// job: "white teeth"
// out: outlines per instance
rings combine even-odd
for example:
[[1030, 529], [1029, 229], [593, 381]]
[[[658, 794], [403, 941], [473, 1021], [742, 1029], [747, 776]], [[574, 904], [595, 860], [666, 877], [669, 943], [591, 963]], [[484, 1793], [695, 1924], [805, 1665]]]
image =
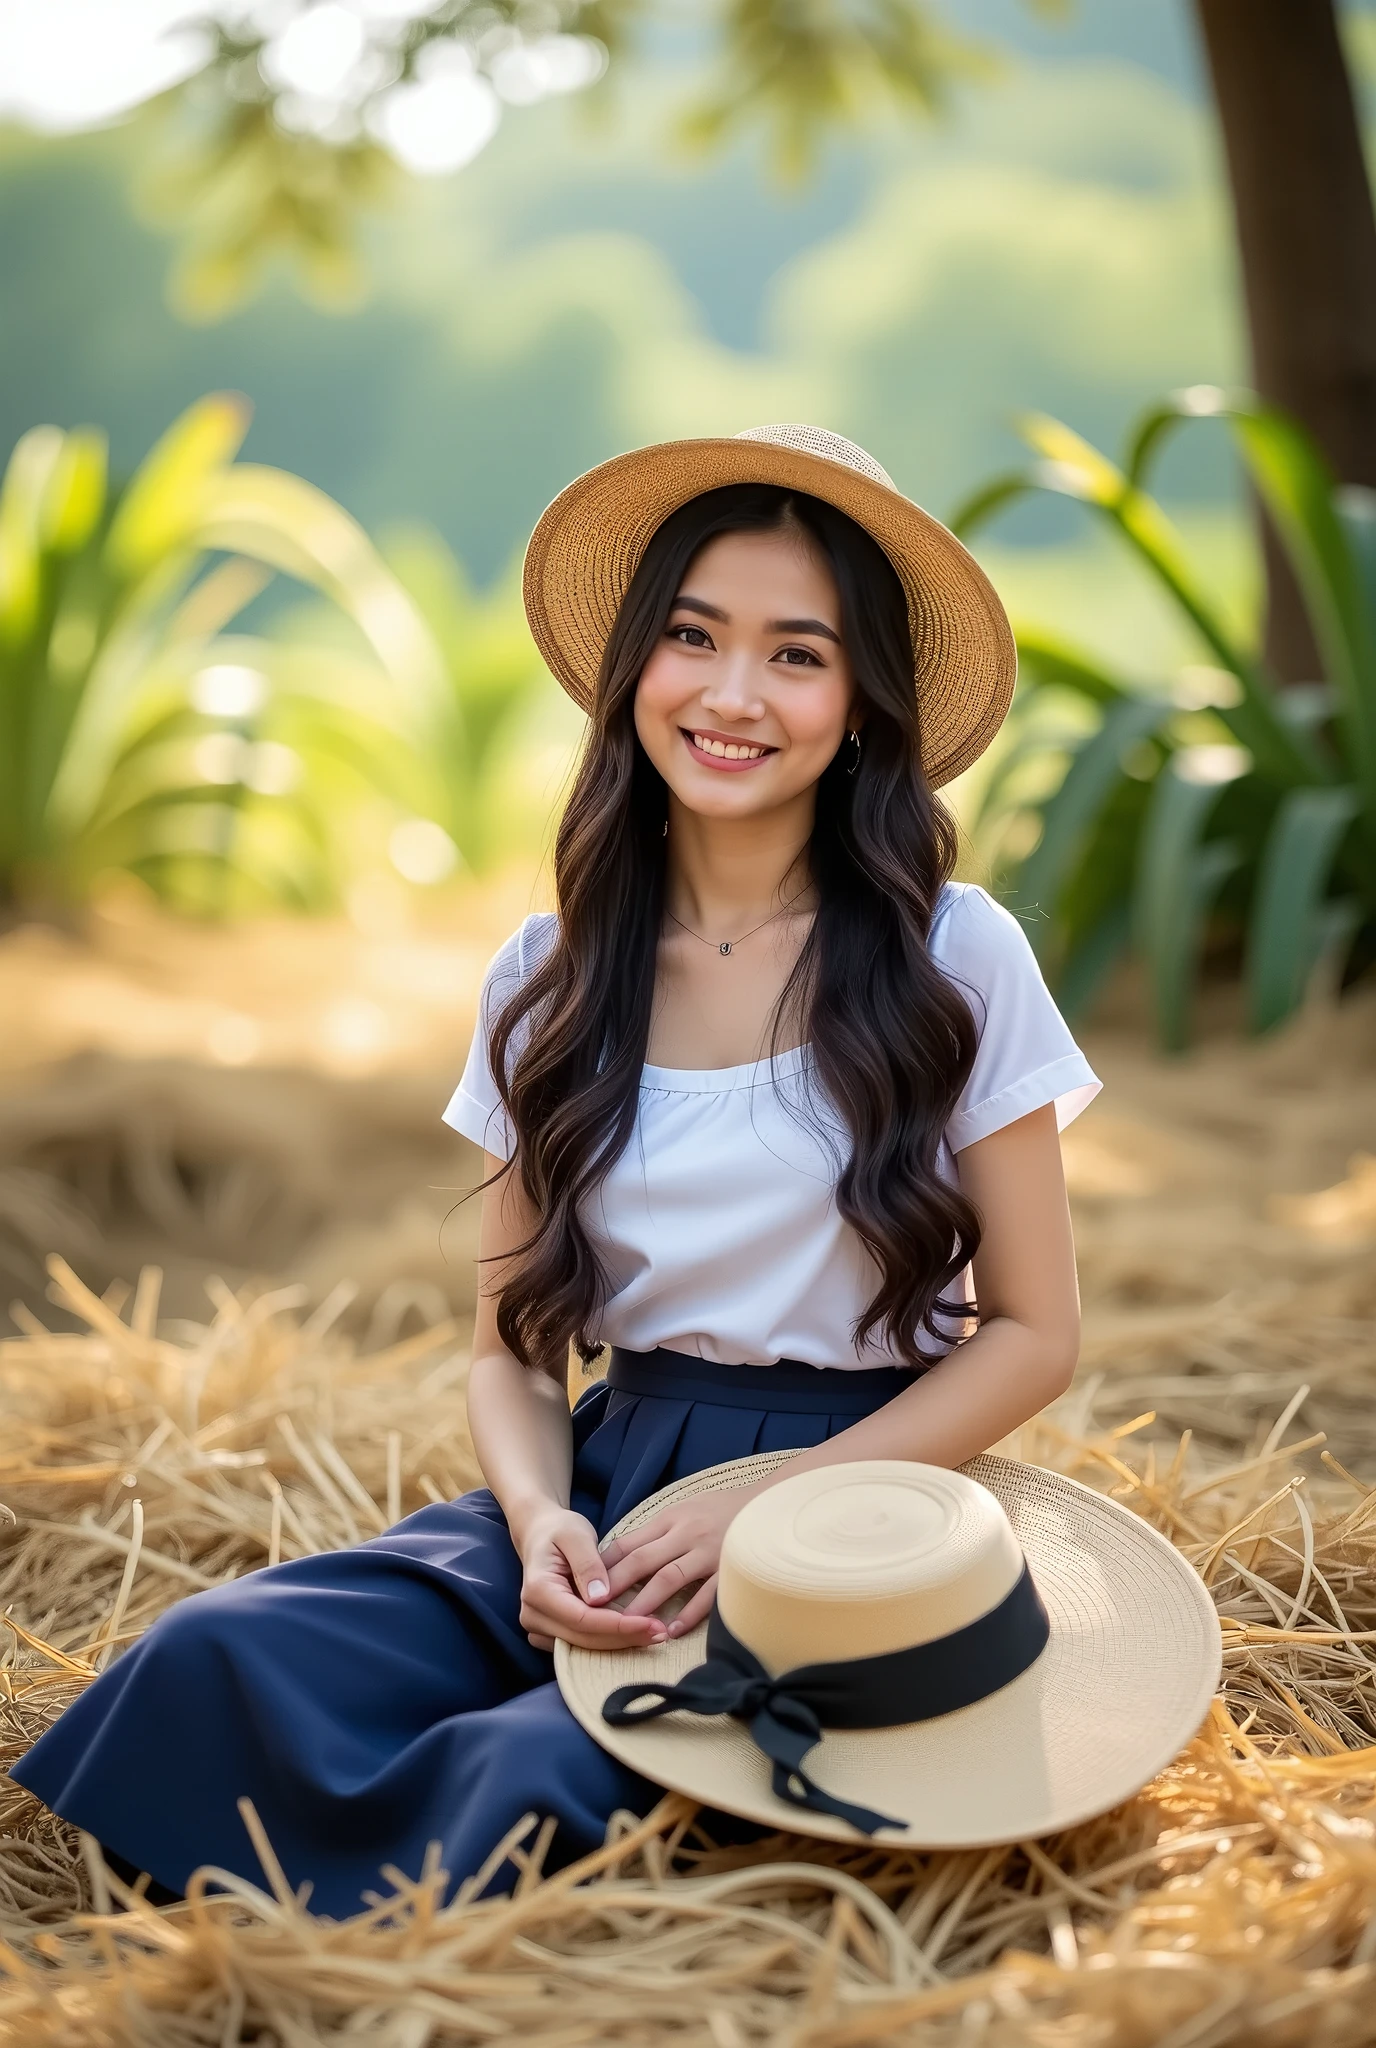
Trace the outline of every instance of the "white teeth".
[[694, 733], [691, 737], [694, 745], [700, 750], [719, 758], [759, 760], [768, 750], [764, 747], [725, 742]]

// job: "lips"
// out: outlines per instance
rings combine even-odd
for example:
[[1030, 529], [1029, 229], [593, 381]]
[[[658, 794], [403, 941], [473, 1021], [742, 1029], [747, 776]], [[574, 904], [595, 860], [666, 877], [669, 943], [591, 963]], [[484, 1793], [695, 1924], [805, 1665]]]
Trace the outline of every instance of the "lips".
[[736, 738], [706, 729], [679, 728], [686, 746], [697, 762], [720, 772], [740, 772], [756, 768], [778, 750], [751, 740]]

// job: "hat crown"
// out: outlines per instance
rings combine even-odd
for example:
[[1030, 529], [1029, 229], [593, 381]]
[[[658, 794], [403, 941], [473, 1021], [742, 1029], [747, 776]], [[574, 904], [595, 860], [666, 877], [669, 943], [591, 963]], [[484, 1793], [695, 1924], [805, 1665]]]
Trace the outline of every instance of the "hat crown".
[[773, 1674], [805, 1664], [878, 1656], [943, 1637], [987, 1614], [1007, 1596], [1023, 1571], [1023, 1554], [1003, 1506], [988, 1489], [963, 1473], [902, 1461], [867, 1461], [799, 1473], [772, 1486], [747, 1504], [728, 1527], [721, 1554], [717, 1604], [728, 1627]]
[[806, 424], [783, 423], [744, 430], [733, 438], [768, 443], [818, 457], [849, 468], [895, 492], [897, 487], [884, 468], [861, 447], [839, 434]]

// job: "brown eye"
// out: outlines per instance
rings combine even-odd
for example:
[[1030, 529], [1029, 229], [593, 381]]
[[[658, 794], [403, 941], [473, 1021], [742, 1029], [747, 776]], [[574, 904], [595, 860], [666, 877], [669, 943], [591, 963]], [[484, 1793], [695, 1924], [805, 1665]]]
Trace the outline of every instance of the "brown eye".
[[680, 644], [710, 648], [712, 644], [710, 637], [704, 629], [695, 625], [680, 625], [669, 628], [669, 637], [678, 640]]
[[795, 646], [783, 649], [775, 658], [787, 665], [800, 666], [822, 666], [818, 658], [810, 649]]

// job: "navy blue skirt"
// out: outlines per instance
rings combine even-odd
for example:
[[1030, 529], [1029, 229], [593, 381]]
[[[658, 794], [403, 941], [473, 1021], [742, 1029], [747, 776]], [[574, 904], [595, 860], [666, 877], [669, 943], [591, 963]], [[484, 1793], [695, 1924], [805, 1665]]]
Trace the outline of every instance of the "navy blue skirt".
[[[365, 1892], [387, 1891], [382, 1865], [418, 1877], [428, 1843], [438, 1841], [452, 1887], [478, 1870], [508, 1831], [529, 1811], [557, 1823], [546, 1868], [557, 1868], [600, 1846], [613, 1811], [648, 1812], [662, 1792], [601, 1749], [568, 1713], [553, 1678], [553, 1657], [532, 1647], [519, 1624], [521, 1566], [496, 1499], [484, 1488], [413, 1514], [365, 1544], [267, 1567], [178, 1602], [81, 1695], [12, 1771], [17, 1782], [107, 1846], [117, 1867], [132, 1865], [175, 1893], [202, 1864], [265, 1882], [236, 1802], [249, 1797], [292, 1886], [311, 1881], [311, 1910], [340, 1919], [361, 1909]], [[837, 1371], [788, 1362], [765, 1368], [716, 1366], [678, 1354], [616, 1352], [607, 1377], [575, 1406], [572, 1504], [603, 1535], [630, 1509], [662, 1486], [729, 1458], [816, 1445], [892, 1400], [912, 1378], [900, 1370]], [[508, 1889], [516, 1873], [508, 1862], [490, 1888]]]

